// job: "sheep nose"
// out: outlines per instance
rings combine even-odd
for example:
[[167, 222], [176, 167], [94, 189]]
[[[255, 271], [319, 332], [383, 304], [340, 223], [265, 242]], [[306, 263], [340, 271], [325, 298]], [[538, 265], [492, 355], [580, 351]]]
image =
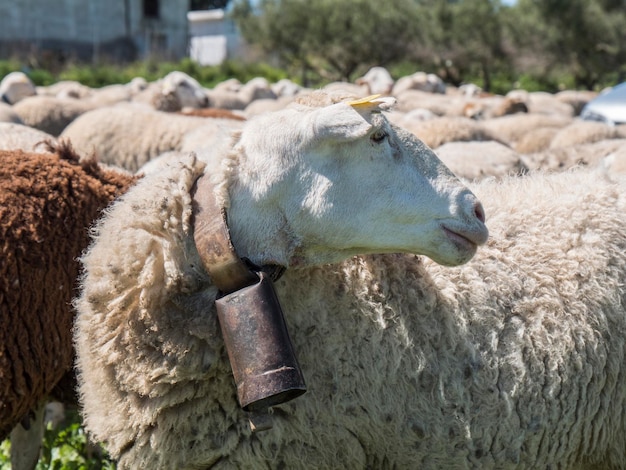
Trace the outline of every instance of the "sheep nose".
[[484, 224], [486, 220], [485, 213], [484, 209], [482, 205], [478, 200], [474, 204], [474, 214], [477, 219], [482, 223]]

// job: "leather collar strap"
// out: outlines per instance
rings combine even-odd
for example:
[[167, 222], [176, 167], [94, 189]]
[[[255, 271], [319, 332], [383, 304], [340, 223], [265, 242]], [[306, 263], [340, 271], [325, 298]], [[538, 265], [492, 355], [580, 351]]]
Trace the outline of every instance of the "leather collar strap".
[[231, 241], [226, 216], [226, 209], [218, 206], [215, 200], [215, 188], [208, 175], [202, 175], [196, 181], [192, 191], [194, 224], [194, 240], [202, 261], [214, 284], [223, 294], [228, 294], [259, 282], [258, 271], [263, 270], [275, 281], [282, 275], [285, 269], [283, 266], [270, 265], [259, 268], [247, 260], [241, 259], [237, 254]]

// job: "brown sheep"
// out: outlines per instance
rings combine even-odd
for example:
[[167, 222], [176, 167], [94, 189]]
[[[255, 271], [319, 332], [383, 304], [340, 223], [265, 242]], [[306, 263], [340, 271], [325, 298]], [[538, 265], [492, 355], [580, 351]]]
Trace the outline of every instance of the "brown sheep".
[[80, 266], [77, 259], [89, 244], [89, 228], [111, 201], [126, 190], [137, 178], [119, 171], [101, 168], [93, 158], [81, 161], [67, 141], [55, 145], [49, 144], [48, 153], [35, 153], [18, 150], [0, 150], [0, 322], [3, 326], [0, 342], [0, 440], [4, 440], [19, 422], [27, 429], [34, 410], [40, 407], [48, 397], [67, 399], [67, 387], [62, 391], [58, 386], [72, 383], [74, 356], [72, 338], [73, 311], [70, 300], [75, 295]]

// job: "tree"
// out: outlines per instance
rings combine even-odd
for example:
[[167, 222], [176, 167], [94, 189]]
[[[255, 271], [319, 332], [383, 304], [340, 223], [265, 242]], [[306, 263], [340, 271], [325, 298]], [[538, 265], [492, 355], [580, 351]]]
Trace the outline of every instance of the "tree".
[[445, 81], [457, 85], [461, 83], [469, 76], [473, 77], [480, 76], [483, 80], [483, 88], [487, 91], [491, 89], [491, 78], [494, 70], [504, 68], [510, 61], [503, 45], [502, 8], [499, 0], [465, 0], [461, 1], [441, 0], [421, 0], [419, 4], [418, 13], [425, 28], [420, 43], [416, 44], [415, 57], [421, 62], [426, 64], [430, 61]]
[[[623, 0], [519, 0], [516, 8], [521, 17], [533, 20], [525, 22], [524, 26], [517, 25], [524, 30], [516, 35], [522, 47], [532, 48], [536, 51], [541, 51], [554, 63], [573, 75], [576, 86], [582, 86], [588, 89], [592, 89], [599, 84], [606, 82], [611, 75], [617, 78], [626, 71], [626, 4]], [[535, 38], [532, 43], [528, 44], [529, 38]]]
[[304, 70], [312, 70], [324, 78], [334, 80], [338, 79], [351, 80], [359, 73], [374, 65], [385, 66], [406, 56], [419, 31], [419, 20], [416, 16], [416, 2], [412, 0], [389, 0], [382, 5], [379, 0], [344, 0], [340, 3], [333, 0], [261, 0], [256, 11], [249, 0], [236, 0], [233, 9], [233, 17], [246, 41], [260, 46], [265, 52], [274, 54], [286, 65], [296, 66]]

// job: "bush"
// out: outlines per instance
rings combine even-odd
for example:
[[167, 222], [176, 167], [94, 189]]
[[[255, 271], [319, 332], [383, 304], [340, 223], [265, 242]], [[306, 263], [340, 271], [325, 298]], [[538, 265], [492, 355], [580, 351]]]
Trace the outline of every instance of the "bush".
[[63, 80], [73, 80], [87, 86], [97, 88], [111, 84], [128, 83], [133, 77], [142, 77], [149, 81], [154, 81], [163, 77], [172, 71], [177, 70], [184, 72], [195, 78], [204, 86], [210, 88], [227, 79], [235, 78], [244, 83], [255, 77], [260, 76], [267, 78], [272, 83], [288, 76], [285, 71], [272, 67], [266, 64], [252, 64], [234, 61], [227, 61], [220, 65], [212, 66], [203, 66], [188, 58], [176, 62], [168, 62], [151, 59], [126, 65], [106, 64], [96, 66], [81, 64], [71, 64], [56, 73], [40, 68], [34, 68], [15, 60], [0, 61], [0, 78], [13, 71], [24, 71], [37, 86], [45, 86]]
[[[34, 470], [113, 470], [117, 467], [101, 447], [89, 443], [78, 413], [75, 409], [66, 410], [66, 418], [57, 429], [46, 428], [40, 458]], [[0, 469], [10, 469], [10, 439], [0, 443]]]

